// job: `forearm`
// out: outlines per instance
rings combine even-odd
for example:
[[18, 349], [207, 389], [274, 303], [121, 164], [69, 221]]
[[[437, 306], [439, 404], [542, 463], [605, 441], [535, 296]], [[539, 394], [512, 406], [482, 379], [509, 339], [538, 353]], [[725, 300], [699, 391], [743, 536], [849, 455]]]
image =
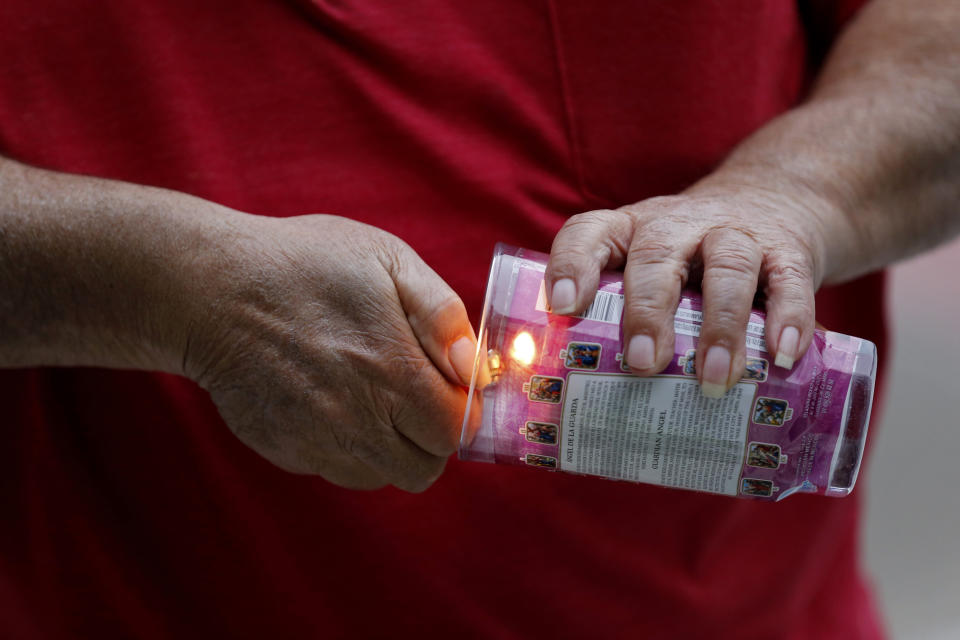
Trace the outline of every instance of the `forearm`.
[[772, 122], [742, 144], [716, 173], [697, 187], [704, 189], [732, 181], [775, 190], [801, 204], [817, 220], [824, 235], [821, 280], [841, 282], [947, 240], [960, 229], [960, 38], [960, 6], [954, 0], [876, 0], [868, 5], [835, 47], [807, 103]]
[[177, 351], [187, 336], [178, 311], [187, 303], [181, 276], [196, 247], [225, 216], [221, 206], [175, 192], [107, 180], [49, 172], [0, 158], [0, 368], [46, 365], [72, 366], [76, 365], [160, 369], [179, 373], [181, 365]]

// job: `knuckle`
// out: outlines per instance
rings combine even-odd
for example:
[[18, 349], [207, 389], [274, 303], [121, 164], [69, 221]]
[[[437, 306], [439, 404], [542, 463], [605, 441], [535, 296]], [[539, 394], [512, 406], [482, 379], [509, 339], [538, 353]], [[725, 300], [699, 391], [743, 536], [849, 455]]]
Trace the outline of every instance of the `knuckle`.
[[812, 269], [808, 266], [796, 263], [787, 263], [781, 262], [772, 264], [767, 270], [766, 277], [768, 282], [780, 286], [788, 286], [805, 287], [808, 283], [812, 283]]
[[553, 246], [548, 265], [548, 272], [552, 274], [555, 279], [564, 276], [573, 276], [584, 267], [593, 264], [597, 259], [593, 249], [581, 237], [575, 242], [563, 242], [558, 235], [558, 240]]
[[432, 486], [437, 478], [429, 477], [431, 478], [419, 478], [395, 483], [395, 486], [400, 489], [409, 493], [417, 494], [422, 493]]
[[448, 456], [455, 452], [459, 445], [458, 413], [457, 408], [449, 406], [436, 394], [429, 391], [436, 388], [436, 379], [437, 374], [430, 365], [429, 370], [424, 369], [408, 373], [405, 387], [397, 391], [389, 419], [395, 430], [414, 441], [417, 445], [439, 455]]
[[355, 244], [350, 243], [354, 250], [360, 252], [371, 252], [388, 270], [393, 268], [400, 260], [403, 242], [397, 237], [381, 229], [372, 227], [362, 240]]
[[410, 355], [397, 353], [391, 359], [393, 364], [392, 368], [401, 378], [402, 382], [401, 386], [402, 400], [408, 404], [425, 396], [424, 390], [433, 388], [441, 375], [432, 362], [425, 358], [419, 357], [410, 357]]
[[333, 439], [337, 452], [346, 456], [363, 460], [365, 455], [367, 448], [363, 446], [363, 441], [360, 436], [359, 430], [351, 426], [340, 423], [330, 426], [330, 434]]
[[714, 335], [719, 335], [723, 334], [728, 336], [739, 335], [745, 332], [748, 319], [749, 319], [749, 307], [745, 306], [741, 309], [729, 307], [713, 308], [705, 318], [704, 323], [706, 325], [705, 330]]
[[744, 287], [755, 285], [759, 270], [749, 263], [743, 262], [724, 262], [717, 263], [707, 263], [704, 269], [703, 278], [705, 288], [709, 289], [719, 284], [728, 289], [735, 287], [739, 282]]
[[551, 253], [549, 271], [556, 274], [571, 275], [581, 265], [589, 264], [600, 267], [607, 263], [613, 254], [621, 257], [626, 255], [625, 243], [632, 236], [633, 222], [631, 216], [623, 211], [606, 209], [585, 212], [574, 215], [569, 218], [555, 237]]
[[666, 300], [669, 296], [668, 291], [686, 281], [689, 276], [690, 263], [665, 247], [649, 246], [644, 248], [632, 249], [628, 262], [625, 278], [630, 283], [643, 284], [644, 291], [662, 291], [656, 298]]
[[659, 300], [648, 297], [637, 299], [633, 299], [626, 302], [626, 314], [630, 319], [630, 323], [634, 329], [640, 326], [650, 327], [662, 325], [669, 314], [669, 311], [665, 300]]
[[397, 486], [402, 489], [411, 493], [422, 493], [432, 486], [439, 478], [442, 473], [444, 466], [444, 462], [441, 458], [436, 460], [438, 461], [429, 463], [407, 478], [402, 483], [398, 482]]
[[563, 227], [565, 230], [583, 230], [579, 228], [584, 226], [595, 227], [607, 227], [611, 222], [615, 222], [625, 215], [621, 212], [616, 210], [604, 209], [593, 210], [576, 214], [567, 219]]
[[425, 440], [429, 440], [429, 449], [432, 453], [446, 457], [451, 455], [456, 452], [459, 445], [459, 432], [455, 429], [442, 427], [435, 423], [429, 430], [429, 434], [425, 435]]
[[790, 280], [774, 283], [773, 286], [768, 285], [767, 289], [768, 297], [772, 294], [778, 304], [786, 303], [807, 306], [813, 296], [812, 291], [808, 289], [799, 281], [790, 278]]
[[362, 406], [357, 407], [358, 412], [351, 414], [350, 409], [343, 405], [332, 407], [326, 412], [326, 417], [322, 424], [314, 426], [320, 434], [310, 443], [340, 459], [350, 459], [365, 462], [369, 462], [376, 459], [383, 439], [379, 418]]
[[593, 258], [589, 246], [580, 238], [577, 243], [569, 242], [559, 242], [553, 247], [551, 256], [550, 265], [553, 269], [565, 268], [585, 262]]
[[418, 378], [424, 374], [423, 370], [432, 366], [414, 343], [407, 341], [391, 327], [384, 328], [372, 326], [352, 337], [344, 337], [354, 342], [350, 349], [341, 354], [337, 361], [343, 374], [340, 381], [325, 378], [322, 382], [328, 391], [331, 403], [343, 408], [382, 416], [380, 409], [395, 390], [404, 388], [411, 378]]
[[576, 214], [569, 217], [562, 226], [562, 231], [567, 232], [575, 232], [580, 231], [582, 226], [591, 226], [599, 224], [598, 216], [596, 211], [589, 211]]
[[705, 252], [704, 261], [707, 272], [714, 271], [714, 276], [726, 276], [741, 277], [745, 275], [752, 277], [759, 271], [760, 255], [755, 244], [751, 242], [740, 245], [726, 244], [712, 247]]
[[[402, 281], [409, 276], [409, 267], [411, 259], [419, 259], [417, 255], [409, 245], [397, 236], [380, 229], [374, 229], [373, 236], [368, 242], [359, 243], [354, 247], [356, 251], [368, 252], [374, 256], [381, 266], [394, 281]], [[368, 255], [363, 255], [363, 259], [367, 259]]]
[[586, 244], [593, 239], [600, 237], [602, 230], [608, 226], [607, 211], [589, 211], [576, 214], [566, 220], [555, 238], [554, 249], [560, 249], [566, 252], [575, 252], [579, 249], [582, 254]]
[[779, 263], [769, 266], [764, 275], [766, 295], [772, 302], [777, 313], [781, 315], [786, 314], [805, 322], [807, 317], [812, 317], [814, 302], [814, 285], [812, 268], [801, 263]]
[[676, 265], [681, 262], [676, 255], [676, 249], [674, 244], [668, 237], [657, 234], [645, 234], [640, 238], [636, 239], [630, 248], [628, 258], [630, 262], [648, 264]]
[[431, 300], [427, 301], [409, 314], [407, 320], [413, 330], [418, 333], [433, 327], [443, 327], [458, 324], [452, 321], [461, 316], [466, 318], [466, 308], [460, 297], [455, 294], [445, 283], [442, 287], [435, 288]]

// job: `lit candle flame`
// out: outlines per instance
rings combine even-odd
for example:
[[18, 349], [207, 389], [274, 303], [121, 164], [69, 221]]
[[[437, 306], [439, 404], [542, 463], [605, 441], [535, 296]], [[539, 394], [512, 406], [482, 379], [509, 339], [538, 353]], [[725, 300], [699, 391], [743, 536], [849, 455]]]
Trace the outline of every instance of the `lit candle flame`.
[[517, 334], [513, 342], [510, 353], [511, 357], [516, 361], [523, 365], [530, 365], [533, 361], [535, 357], [536, 351], [534, 340], [530, 333], [524, 331]]

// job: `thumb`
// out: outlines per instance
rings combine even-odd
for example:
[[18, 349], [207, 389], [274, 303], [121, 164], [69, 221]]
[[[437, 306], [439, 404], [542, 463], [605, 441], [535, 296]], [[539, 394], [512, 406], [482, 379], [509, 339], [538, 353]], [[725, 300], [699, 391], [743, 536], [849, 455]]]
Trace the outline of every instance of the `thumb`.
[[477, 346], [477, 341], [461, 299], [437, 273], [431, 269], [406, 243], [398, 242], [398, 248], [385, 267], [393, 280], [402, 306], [412, 329], [424, 351], [446, 378], [456, 384], [469, 385], [472, 375]]

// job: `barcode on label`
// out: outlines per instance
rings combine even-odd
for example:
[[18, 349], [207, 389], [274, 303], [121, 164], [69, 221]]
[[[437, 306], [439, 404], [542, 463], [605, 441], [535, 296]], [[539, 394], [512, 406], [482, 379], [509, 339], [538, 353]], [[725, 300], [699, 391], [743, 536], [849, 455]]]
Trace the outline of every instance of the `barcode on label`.
[[598, 291], [594, 300], [588, 308], [582, 313], [575, 317], [615, 324], [620, 324], [624, 305], [624, 295], [608, 292]]
[[[701, 325], [685, 321], [678, 316], [674, 320], [674, 327], [675, 333], [695, 337], [701, 336]], [[766, 343], [764, 338], [755, 336], [748, 333], [745, 337], [747, 347], [759, 351], [767, 351]]]
[[[685, 320], [694, 322], [701, 326], [703, 322], [703, 312], [693, 309], [679, 308], [676, 312], [676, 316], [677, 321]], [[747, 323], [746, 333], [762, 337], [765, 335], [765, 326], [761, 323], [751, 321]]]
[[[603, 291], [597, 291], [595, 298], [589, 307], [583, 312], [573, 317], [620, 325], [624, 304], [624, 295], [616, 293]], [[544, 284], [542, 282], [535, 307], [538, 311], [548, 311]]]

